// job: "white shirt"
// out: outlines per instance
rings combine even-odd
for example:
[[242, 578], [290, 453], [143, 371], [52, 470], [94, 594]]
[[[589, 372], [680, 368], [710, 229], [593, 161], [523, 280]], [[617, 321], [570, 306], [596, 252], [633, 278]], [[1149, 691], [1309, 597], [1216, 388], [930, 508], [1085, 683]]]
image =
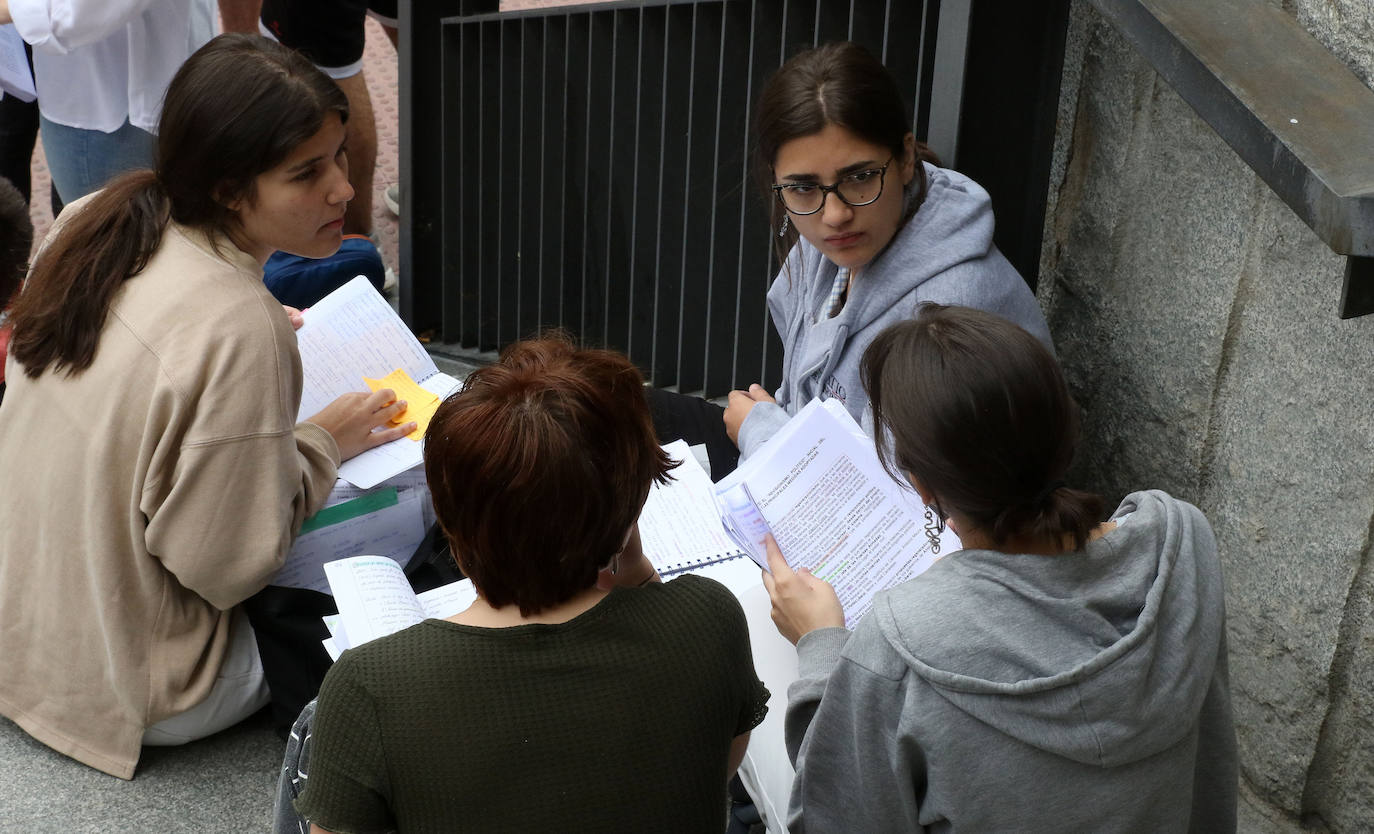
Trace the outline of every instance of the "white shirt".
[[188, 56], [216, 34], [215, 0], [10, 0], [10, 11], [19, 34], [33, 47], [34, 72], [41, 114], [50, 121], [76, 128], [113, 132], [126, 121], [148, 132], [155, 132], [163, 97], [171, 78]]

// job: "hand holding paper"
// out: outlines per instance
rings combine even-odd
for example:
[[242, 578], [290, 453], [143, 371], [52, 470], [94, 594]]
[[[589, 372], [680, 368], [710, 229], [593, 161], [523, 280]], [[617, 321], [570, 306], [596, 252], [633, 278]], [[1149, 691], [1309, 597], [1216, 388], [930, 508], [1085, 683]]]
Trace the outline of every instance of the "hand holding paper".
[[768, 571], [763, 574], [763, 581], [772, 602], [772, 618], [780, 633], [795, 645], [803, 635], [821, 628], [845, 626], [845, 614], [834, 588], [828, 583], [816, 577], [805, 567], [795, 572], [788, 565], [771, 533], [766, 536]]
[[391, 390], [383, 389], [367, 394], [356, 392], [342, 395], [307, 420], [324, 429], [333, 436], [338, 447], [341, 461], [345, 461], [365, 451], [405, 436], [416, 427], [413, 423], [396, 428], [387, 427], [397, 416], [406, 410], [406, 402], [397, 400]]
[[372, 392], [390, 389], [394, 394], [396, 399], [405, 407], [391, 419], [391, 425], [399, 425], [404, 421], [412, 421], [416, 428], [405, 436], [416, 442], [422, 441], [429, 423], [441, 402], [439, 397], [421, 387], [402, 368], [398, 368], [382, 379], [363, 378], [365, 383]]

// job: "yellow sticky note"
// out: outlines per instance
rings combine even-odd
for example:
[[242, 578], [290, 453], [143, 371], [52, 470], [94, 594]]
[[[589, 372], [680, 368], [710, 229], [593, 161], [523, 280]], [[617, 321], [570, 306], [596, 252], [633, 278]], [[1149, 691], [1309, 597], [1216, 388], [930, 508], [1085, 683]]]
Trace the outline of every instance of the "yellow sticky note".
[[363, 378], [370, 391], [388, 388], [394, 392], [397, 400], [404, 400], [407, 404], [407, 408], [390, 421], [395, 426], [410, 421], [416, 422], [417, 428], [406, 436], [410, 439], [416, 441], [422, 440], [428, 425], [441, 402], [438, 396], [422, 388], [402, 369], [398, 368], [382, 379]]

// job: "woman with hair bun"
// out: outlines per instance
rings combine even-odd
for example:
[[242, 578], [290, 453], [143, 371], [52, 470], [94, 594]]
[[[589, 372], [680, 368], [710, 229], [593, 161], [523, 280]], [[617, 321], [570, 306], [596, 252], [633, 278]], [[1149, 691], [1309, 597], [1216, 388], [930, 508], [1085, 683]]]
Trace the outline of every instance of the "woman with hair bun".
[[130, 173], [65, 210], [14, 305], [6, 394], [0, 409], [0, 561], [0, 712], [48, 746], [107, 773], [131, 779], [143, 744], [178, 744], [216, 732], [258, 711], [269, 699], [253, 632], [239, 606], [277, 573], [303, 520], [321, 507], [334, 483], [340, 461], [413, 430], [414, 426], [384, 427], [403, 407], [389, 391], [345, 395], [305, 422], [296, 423], [303, 378], [291, 320], [262, 284], [262, 264], [276, 250], [323, 258], [339, 248], [344, 207], [352, 195], [343, 145], [347, 103], [332, 81], [295, 53], [258, 36], [228, 35], [209, 41], [181, 66], [168, 88], [161, 116], [155, 170]]
[[929, 534], [946, 518], [965, 548], [944, 556], [924, 574], [885, 592], [851, 634], [831, 586], [804, 571], [793, 573], [773, 545], [766, 580], [778, 629], [797, 646], [801, 678], [789, 691], [786, 744], [797, 769], [790, 810], [792, 831], [1235, 831], [1238, 767], [1229, 696], [1223, 585], [1215, 541], [1208, 522], [1194, 506], [1157, 491], [1132, 492], [1105, 523], [1099, 497], [1066, 486], [1064, 479], [1077, 443], [1077, 413], [1054, 358], [1032, 335], [999, 317], [968, 308], [927, 306], [916, 319], [884, 330], [864, 353], [862, 375], [873, 409], [880, 455], [892, 475], [907, 479], [932, 509]]
[[867, 399], [859, 380], [859, 359], [870, 341], [887, 325], [912, 318], [923, 301], [969, 306], [995, 313], [1027, 329], [1048, 348], [1051, 337], [1032, 291], [993, 243], [994, 220], [989, 195], [971, 179], [940, 166], [933, 153], [913, 137], [911, 119], [896, 83], [881, 63], [857, 43], [831, 43], [796, 55], [769, 78], [756, 109], [757, 165], [771, 206], [776, 256], [783, 266], [767, 294], [771, 318], [784, 346], [783, 377], [774, 399], [759, 385], [731, 393], [724, 417], [728, 434], [747, 457], [813, 398], [838, 399], [858, 422], [865, 423]]

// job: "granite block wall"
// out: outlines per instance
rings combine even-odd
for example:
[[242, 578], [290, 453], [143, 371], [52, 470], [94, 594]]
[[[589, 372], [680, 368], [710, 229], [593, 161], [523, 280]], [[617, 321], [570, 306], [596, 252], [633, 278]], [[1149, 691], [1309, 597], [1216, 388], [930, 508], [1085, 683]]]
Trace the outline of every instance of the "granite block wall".
[[[1039, 292], [1073, 389], [1084, 410], [1084, 446], [1075, 470], [1079, 480], [1115, 501], [1133, 488], [1160, 487], [1201, 506], [1215, 527], [1227, 575], [1232, 684], [1245, 797], [1242, 830], [1374, 831], [1374, 579], [1368, 564], [1374, 501], [1374, 316], [1344, 322], [1336, 316], [1344, 259], [1325, 246], [1087, 3], [1075, 0], [1071, 18]], [[1283, 6], [1368, 83], [1374, 73], [1374, 7], [1365, 0], [1295, 0]]]

